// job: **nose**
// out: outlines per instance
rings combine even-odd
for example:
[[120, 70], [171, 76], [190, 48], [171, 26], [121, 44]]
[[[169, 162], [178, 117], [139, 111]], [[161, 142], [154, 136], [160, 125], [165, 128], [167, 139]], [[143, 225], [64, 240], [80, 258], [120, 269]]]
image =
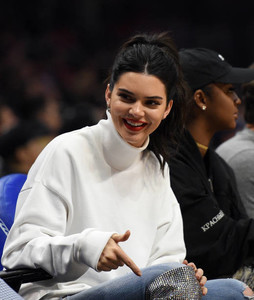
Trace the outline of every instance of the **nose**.
[[234, 101], [236, 106], [239, 106], [241, 104], [241, 100], [237, 95], [237, 99]]
[[132, 104], [129, 110], [129, 112], [132, 116], [136, 117], [140, 117], [144, 116], [145, 112], [144, 113], [144, 108], [142, 104], [143, 103], [137, 102], [136, 102]]
[[238, 106], [241, 104], [241, 100], [236, 92], [233, 92], [232, 99], [237, 107]]

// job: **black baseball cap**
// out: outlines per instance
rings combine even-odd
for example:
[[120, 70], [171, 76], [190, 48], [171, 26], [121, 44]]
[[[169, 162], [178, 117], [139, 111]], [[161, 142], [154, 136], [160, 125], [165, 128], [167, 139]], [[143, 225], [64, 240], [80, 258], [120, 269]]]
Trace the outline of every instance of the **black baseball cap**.
[[182, 49], [179, 51], [180, 61], [185, 79], [193, 90], [195, 90], [204, 86], [211, 83], [223, 83], [240, 84], [248, 82], [254, 80], [254, 69], [248, 68], [237, 68], [233, 67], [225, 60], [223, 56], [215, 51], [209, 49], [203, 48], [190, 48], [186, 49]]

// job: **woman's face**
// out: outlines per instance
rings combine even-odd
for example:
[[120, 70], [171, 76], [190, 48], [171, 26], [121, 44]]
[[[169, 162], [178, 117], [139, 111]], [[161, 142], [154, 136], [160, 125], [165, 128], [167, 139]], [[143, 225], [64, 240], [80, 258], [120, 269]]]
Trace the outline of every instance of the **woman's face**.
[[233, 129], [236, 127], [236, 123], [238, 116], [238, 107], [241, 103], [241, 101], [235, 92], [235, 90], [232, 84], [215, 83], [217, 84], [212, 84], [212, 91], [210, 99], [207, 104], [207, 113], [210, 119], [211, 124], [216, 127], [216, 130], [220, 130]]
[[156, 76], [132, 72], [128, 72], [121, 75], [119, 79], [115, 84], [111, 93], [108, 85], [105, 93], [106, 101], [111, 113], [112, 119], [116, 129], [120, 135], [126, 142], [135, 147], [141, 147], [145, 142], [150, 134], [159, 126], [161, 122], [169, 113], [174, 100], [169, 101], [167, 106], [166, 87]]

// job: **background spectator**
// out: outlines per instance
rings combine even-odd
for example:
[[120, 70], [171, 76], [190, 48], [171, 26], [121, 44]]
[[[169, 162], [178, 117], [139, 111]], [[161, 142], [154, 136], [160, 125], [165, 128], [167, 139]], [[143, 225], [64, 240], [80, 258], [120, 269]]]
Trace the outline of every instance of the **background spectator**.
[[38, 122], [39, 121], [23, 121], [14, 126], [8, 131], [7, 131], [0, 136], [0, 154], [2, 158], [2, 165], [1, 176], [6, 175], [12, 173], [27, 173], [33, 163], [41, 151], [53, 137], [52, 132], [44, 125]]
[[246, 209], [247, 214], [252, 218], [254, 218], [254, 167], [253, 163], [254, 159], [254, 81], [249, 82], [251, 83], [244, 84], [242, 88], [243, 92], [243, 97], [242, 99], [245, 107], [244, 114], [244, 118], [246, 123], [244, 129], [236, 133], [236, 135], [220, 145], [215, 151], [231, 166], [234, 171], [236, 178], [238, 188], [241, 198]]

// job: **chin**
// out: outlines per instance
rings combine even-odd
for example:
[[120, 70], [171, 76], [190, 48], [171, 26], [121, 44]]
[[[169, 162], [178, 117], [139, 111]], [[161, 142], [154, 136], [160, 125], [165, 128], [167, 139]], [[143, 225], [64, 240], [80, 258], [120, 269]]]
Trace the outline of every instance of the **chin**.
[[143, 141], [142, 143], [138, 141], [129, 140], [125, 140], [127, 143], [134, 147], [138, 147], [139, 148], [140, 146], [141, 148], [144, 143]]

